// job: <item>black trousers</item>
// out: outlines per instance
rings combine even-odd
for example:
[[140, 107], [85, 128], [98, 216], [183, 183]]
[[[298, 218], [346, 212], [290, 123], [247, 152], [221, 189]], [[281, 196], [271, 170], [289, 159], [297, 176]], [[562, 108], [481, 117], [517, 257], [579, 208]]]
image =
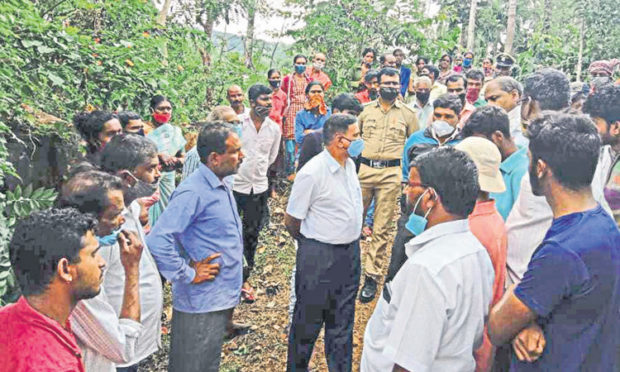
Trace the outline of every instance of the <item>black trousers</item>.
[[247, 266], [243, 271], [243, 277], [244, 283], [248, 279], [253, 269], [255, 261], [254, 259], [258, 241], [259, 234], [264, 224], [265, 216], [268, 212], [268, 207], [267, 203], [269, 191], [257, 194], [252, 192], [248, 195], [233, 191], [239, 214], [242, 220], [244, 253], [247, 262]]
[[295, 283], [296, 300], [289, 337], [287, 371], [306, 371], [310, 360], [315, 342], [324, 323], [325, 326], [325, 353], [329, 371], [352, 371], [353, 332], [355, 311], [355, 304], [360, 277], [360, 251], [359, 240], [343, 245], [331, 245], [302, 237], [298, 242]]
[[398, 271], [407, 259], [405, 251], [405, 244], [415, 236], [405, 227], [411, 212], [406, 204], [406, 200], [403, 194], [400, 201], [401, 209], [401, 215], [397, 222], [397, 233], [394, 239], [391, 254], [390, 261], [388, 269], [388, 273], [385, 279], [385, 284], [392, 280]]

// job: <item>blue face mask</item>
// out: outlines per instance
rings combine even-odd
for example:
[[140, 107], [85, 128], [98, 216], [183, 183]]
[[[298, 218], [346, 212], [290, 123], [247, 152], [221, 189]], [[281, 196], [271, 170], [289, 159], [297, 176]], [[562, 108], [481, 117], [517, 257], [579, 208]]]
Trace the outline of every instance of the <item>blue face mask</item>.
[[304, 65], [299, 64], [295, 64], [294, 68], [296, 73], [301, 74], [305, 72], [306, 70], [306, 66]]
[[463, 67], [470, 67], [472, 64], [473, 59], [471, 58], [465, 58], [463, 61]]
[[433, 208], [429, 209], [423, 217], [416, 214], [415, 211], [418, 205], [428, 190], [428, 188], [417, 200], [412, 212], [407, 223], [406, 222], [406, 227], [410, 232], [416, 236], [419, 236], [425, 229], [428, 222], [427, 218], [426, 218], [432, 209]]
[[121, 232], [121, 228], [119, 226], [119, 228], [111, 232], [110, 234], [103, 237], [95, 236], [101, 246], [109, 246], [114, 244], [117, 240], [118, 236]]
[[348, 153], [350, 157], [356, 158], [361, 155], [365, 145], [364, 140], [360, 138], [351, 142], [347, 150]]

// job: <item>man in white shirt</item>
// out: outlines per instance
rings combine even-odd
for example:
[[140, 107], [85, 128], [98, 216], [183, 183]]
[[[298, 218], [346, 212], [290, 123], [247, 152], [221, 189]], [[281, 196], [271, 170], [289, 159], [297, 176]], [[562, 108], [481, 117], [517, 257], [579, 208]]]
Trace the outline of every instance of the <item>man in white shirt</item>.
[[264, 217], [268, 212], [267, 200], [269, 196], [267, 172], [270, 165], [274, 163], [278, 154], [281, 138], [280, 126], [268, 117], [272, 107], [271, 88], [261, 84], [254, 84], [248, 91], [251, 109], [249, 115], [241, 115], [241, 142], [245, 157], [233, 181], [233, 193], [237, 204], [238, 212], [242, 219], [243, 231], [244, 254], [247, 264], [243, 274], [242, 298], [250, 302], [254, 301], [253, 289], [247, 281], [254, 266], [254, 258], [260, 232], [263, 226]]
[[298, 173], [293, 185], [285, 217], [285, 224], [289, 232], [298, 242], [295, 284], [296, 300], [289, 338], [287, 371], [307, 371], [314, 344], [324, 323], [325, 325], [325, 352], [329, 371], [350, 371], [352, 367], [353, 330], [355, 310], [355, 302], [360, 276], [360, 255], [359, 240], [361, 233], [363, 208], [361, 188], [352, 158], [360, 155], [364, 145], [356, 119], [353, 115], [335, 114], [328, 119], [323, 129], [323, 139], [325, 150], [310, 160]]
[[[104, 276], [103, 288], [104, 294], [78, 304], [73, 316], [79, 326], [73, 329], [84, 350], [84, 362], [87, 370], [100, 371], [113, 371], [117, 368], [122, 371], [136, 371], [138, 363], [157, 351], [161, 345], [161, 317], [163, 306], [163, 295], [161, 279], [155, 262], [147, 246], [143, 229], [139, 219], [139, 206], [136, 199], [152, 195], [157, 189], [160, 174], [156, 145], [141, 135], [123, 134], [115, 137], [106, 146], [101, 157], [101, 166], [103, 170], [119, 177], [122, 182], [125, 208], [119, 214], [123, 220], [122, 229], [136, 234], [139, 241], [144, 248], [138, 263], [139, 273], [137, 284], [139, 292], [139, 305], [141, 312], [139, 319], [140, 327], [133, 332], [123, 331], [124, 323], [122, 308], [125, 304], [125, 293], [127, 289], [126, 269], [117, 243], [103, 249], [101, 254], [106, 254], [107, 267]], [[130, 342], [132, 336], [134, 344], [133, 351]]]
[[469, 229], [467, 217], [473, 210], [479, 190], [476, 167], [466, 154], [451, 147], [439, 147], [419, 156], [411, 163], [408, 184], [404, 192], [413, 210], [407, 226], [416, 236], [406, 244], [407, 260], [391, 282], [387, 283], [366, 328], [361, 363], [361, 372], [406, 371], [475, 371], [473, 352], [480, 346], [486, 317], [491, 303], [494, 272], [488, 253]]
[[516, 145], [520, 147], [527, 146], [528, 141], [523, 132], [521, 122], [521, 98], [523, 94], [523, 85], [511, 77], [502, 76], [494, 79], [487, 83], [485, 87], [485, 99], [489, 105], [499, 106], [505, 110], [508, 115], [510, 123], [510, 134]]

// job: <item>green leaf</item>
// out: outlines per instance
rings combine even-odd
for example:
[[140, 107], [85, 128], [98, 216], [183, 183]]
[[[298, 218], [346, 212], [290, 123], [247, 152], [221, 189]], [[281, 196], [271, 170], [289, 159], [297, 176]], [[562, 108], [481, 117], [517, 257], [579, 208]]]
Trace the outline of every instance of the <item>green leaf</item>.
[[29, 48], [33, 46], [41, 46], [42, 44], [42, 42], [38, 40], [21, 40], [22, 45], [26, 48]]
[[54, 85], [58, 86], [62, 86], [63, 85], [65, 81], [61, 78], [53, 73], [49, 72], [47, 72], [46, 75]]
[[23, 197], [25, 198], [29, 198], [31, 196], [33, 189], [33, 188], [32, 184], [30, 184], [26, 186], [23, 191]]
[[21, 185], [17, 185], [14, 191], [13, 199], [16, 200], [20, 199], [22, 195], [22, 190]]
[[46, 54], [51, 53], [55, 51], [53, 48], [48, 47], [44, 45], [40, 45], [37, 47], [37, 51], [42, 54]]

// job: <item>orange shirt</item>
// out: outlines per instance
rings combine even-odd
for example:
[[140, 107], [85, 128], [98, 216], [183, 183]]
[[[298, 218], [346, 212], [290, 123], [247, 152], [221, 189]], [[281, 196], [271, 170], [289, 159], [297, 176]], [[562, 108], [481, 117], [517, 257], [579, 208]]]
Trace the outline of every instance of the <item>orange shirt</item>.
[[[504, 221], [496, 208], [494, 199], [487, 201], [478, 201], [475, 206], [473, 211], [469, 217], [469, 226], [471, 231], [486, 249], [489, 254], [495, 273], [491, 307], [497, 303], [501, 298], [504, 292], [504, 287], [506, 275], [507, 239], [507, 234]], [[476, 362], [476, 371], [490, 371], [493, 363], [493, 347], [487, 335], [486, 324], [483, 336], [483, 343], [480, 347], [474, 354]]]
[[318, 81], [322, 84], [325, 91], [326, 91], [331, 87], [332, 83], [332, 82], [328, 75], [323, 71], [316, 70], [311, 66], [307, 68], [307, 70], [308, 76], [314, 81]]

